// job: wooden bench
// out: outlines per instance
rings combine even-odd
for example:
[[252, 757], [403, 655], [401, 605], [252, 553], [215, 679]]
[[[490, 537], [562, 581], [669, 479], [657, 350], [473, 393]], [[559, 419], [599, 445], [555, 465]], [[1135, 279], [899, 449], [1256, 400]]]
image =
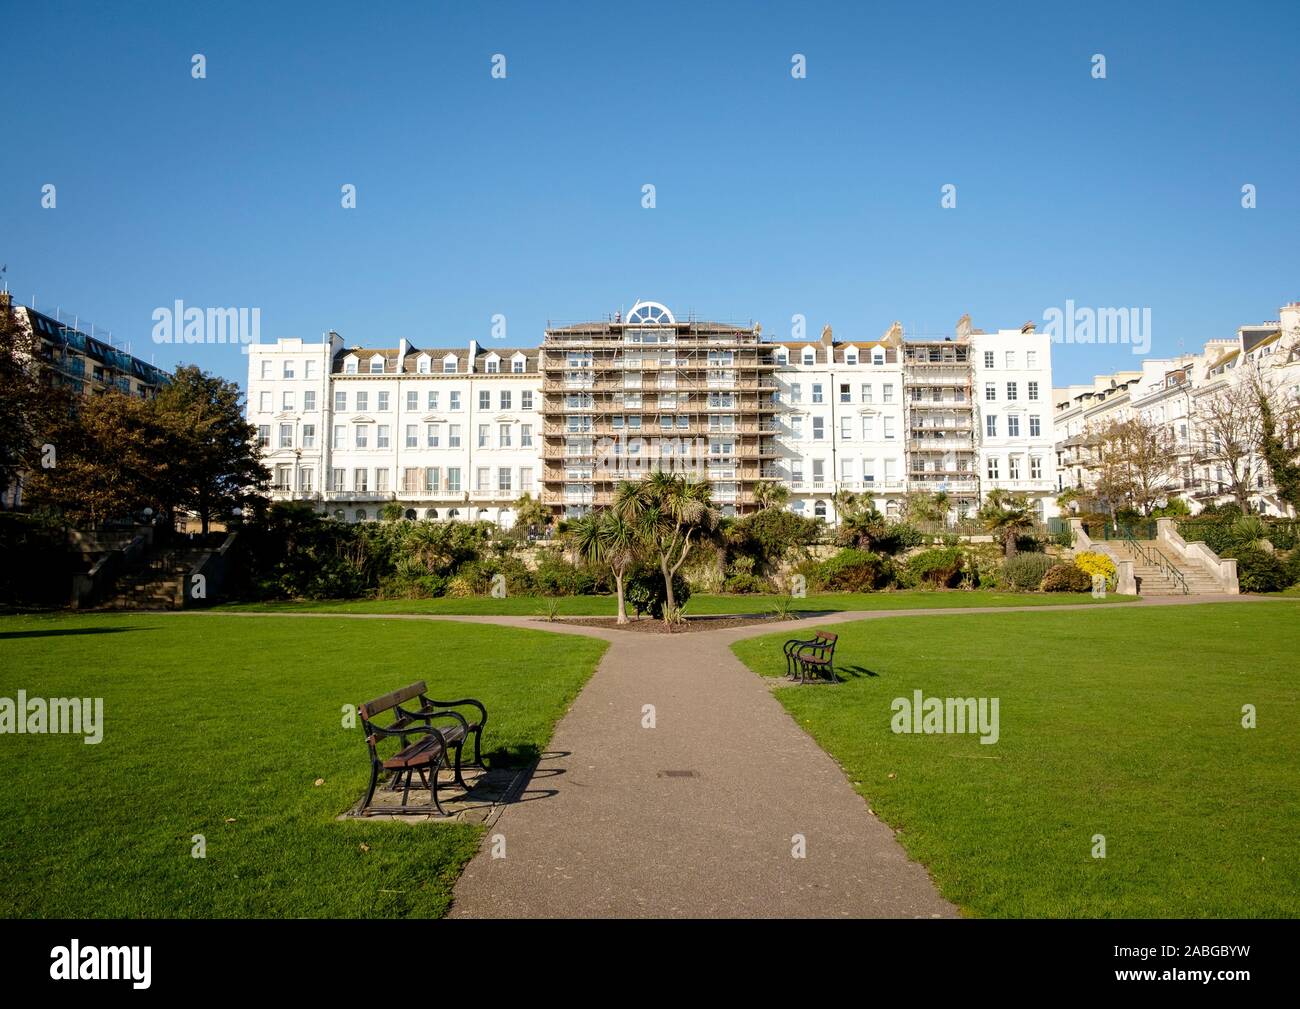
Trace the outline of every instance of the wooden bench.
[[808, 681], [809, 674], [816, 676], [825, 675], [831, 683], [837, 682], [837, 677], [834, 671], [833, 658], [838, 638], [836, 634], [818, 630], [812, 639], [806, 640], [791, 639], [784, 645], [787, 662], [788, 678], [798, 678], [801, 684]]
[[[372, 815], [371, 803], [382, 772], [393, 772], [390, 781], [393, 790], [403, 783], [402, 806], [382, 808], [384, 812], [416, 813], [429, 812], [428, 806], [410, 807], [407, 802], [413, 776], [419, 774], [422, 786], [429, 789], [433, 808], [441, 815], [447, 815], [438, 798], [438, 771], [444, 767], [453, 768], [455, 783], [468, 791], [462, 772], [462, 749], [472, 735], [474, 746], [473, 760], [468, 766], [482, 766], [481, 737], [488, 715], [483, 704], [475, 699], [445, 701], [428, 698], [426, 683], [421, 681], [357, 706], [371, 759], [371, 774], [367, 793], [361, 808], [362, 815]], [[385, 757], [380, 750], [388, 739], [397, 739], [397, 750]], [[476, 708], [473, 722], [454, 709], [463, 707]], [[386, 725], [377, 724], [375, 718], [392, 711], [392, 721]], [[415, 698], [419, 705], [403, 706]]]

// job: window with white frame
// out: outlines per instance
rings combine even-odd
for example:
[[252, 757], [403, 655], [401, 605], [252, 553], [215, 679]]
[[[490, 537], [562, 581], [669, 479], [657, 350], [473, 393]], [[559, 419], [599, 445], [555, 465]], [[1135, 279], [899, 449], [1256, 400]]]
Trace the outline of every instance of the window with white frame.
[[995, 366], [995, 355], [993, 351], [985, 351], [983, 355], [984, 365], [985, 369], [993, 369]]
[[419, 410], [419, 393], [415, 390], [408, 390], [406, 394], [406, 410], [413, 412]]
[[377, 408], [379, 412], [388, 412], [390, 408], [390, 393], [387, 391], [380, 391], [377, 395]]
[[303, 398], [303, 408], [305, 412], [314, 412], [316, 409], [316, 392], [313, 390], [305, 390]]
[[987, 468], [987, 478], [993, 480], [999, 479], [999, 466], [997, 457], [988, 457], [986, 464]]
[[408, 424], [405, 428], [405, 447], [410, 448], [418, 448], [419, 444], [418, 435], [418, 425], [414, 424]]
[[386, 449], [390, 447], [390, 425], [378, 425], [376, 441], [378, 449]]
[[346, 447], [346, 425], [340, 425], [333, 426], [333, 436], [332, 447], [335, 449], [342, 449]]
[[316, 428], [315, 424], [304, 424], [302, 428], [302, 447], [305, 449], [316, 449]]
[[996, 415], [990, 414], [985, 417], [986, 423], [986, 436], [991, 437], [996, 437], [997, 433], [997, 419]]
[[1039, 415], [1030, 415], [1029, 420], [1029, 433], [1031, 437], [1037, 437], [1041, 435], [1041, 423]]
[[364, 391], [357, 391], [355, 400], [356, 404], [356, 410], [360, 412], [368, 411], [369, 407], [368, 392]]
[[342, 390], [336, 390], [334, 394], [334, 412], [345, 412], [347, 409], [347, 392]]
[[440, 447], [440, 425], [435, 423], [426, 424], [426, 448], [436, 448]]
[[1020, 419], [1018, 415], [1010, 413], [1007, 417], [1007, 433], [1009, 437], [1018, 437], [1020, 433]]
[[368, 447], [369, 441], [369, 424], [363, 423], [359, 423], [355, 425], [354, 436], [354, 447], [359, 449]]
[[824, 440], [824, 418], [818, 417], [814, 417], [812, 421], [812, 434], [813, 440]]
[[286, 359], [282, 365], [282, 378], [286, 380], [293, 380], [295, 377], [295, 365], [294, 361]]

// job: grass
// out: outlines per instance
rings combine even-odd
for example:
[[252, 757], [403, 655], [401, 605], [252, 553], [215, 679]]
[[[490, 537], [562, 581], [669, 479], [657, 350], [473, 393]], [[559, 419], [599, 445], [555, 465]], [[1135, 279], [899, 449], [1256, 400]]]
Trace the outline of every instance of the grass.
[[[502, 598], [482, 597], [446, 597], [415, 599], [316, 600], [229, 604], [221, 609], [274, 612], [285, 611], [390, 614], [544, 616], [553, 602], [558, 616], [614, 616], [617, 610], [616, 599], [611, 595], [550, 597], [524, 596]], [[1094, 599], [1090, 593], [1007, 593], [987, 591], [889, 591], [869, 593], [816, 593], [794, 601], [799, 612], [821, 611], [878, 610], [1060, 605], [1084, 603], [1101, 604], [1132, 601], [1137, 597], [1109, 594], [1103, 599]], [[719, 595], [701, 594], [692, 596], [686, 606], [687, 615], [768, 613], [780, 597], [773, 595]]]
[[[363, 794], [369, 767], [360, 728], [344, 728], [342, 709], [424, 677], [441, 697], [478, 696], [490, 710], [483, 744], [494, 760], [520, 760], [545, 748], [555, 723], [596, 667], [604, 642], [535, 631], [448, 622], [276, 620], [197, 615], [0, 617], [0, 697], [103, 697], [105, 738], [96, 746], [67, 735], [0, 735], [0, 773], [6, 792], [6, 815], [0, 822], [0, 916], [75, 917], [436, 917], [446, 912], [455, 880], [480, 841], [479, 827], [334, 820]], [[206, 837], [206, 859], [190, 857], [195, 834]]]
[[[1300, 851], [1294, 841], [1300, 817], [1300, 700], [1295, 657], [1300, 651], [1300, 603], [1271, 602], [1059, 613], [1018, 613], [861, 621], [840, 625], [836, 663], [847, 680], [836, 686], [779, 688], [776, 695], [795, 719], [836, 759], [876, 813], [896, 829], [910, 855], [928, 866], [943, 894], [971, 915], [1012, 917], [1267, 917], [1300, 915]], [[983, 746], [975, 735], [893, 734], [891, 701], [920, 689], [927, 696], [1000, 698], [1000, 741]], [[787, 634], [738, 641], [733, 650], [754, 670], [770, 677], [785, 672], [780, 647]], [[1256, 705], [1258, 728], [1242, 728], [1244, 704]], [[1091, 857], [1095, 834], [1106, 837], [1106, 858]]]

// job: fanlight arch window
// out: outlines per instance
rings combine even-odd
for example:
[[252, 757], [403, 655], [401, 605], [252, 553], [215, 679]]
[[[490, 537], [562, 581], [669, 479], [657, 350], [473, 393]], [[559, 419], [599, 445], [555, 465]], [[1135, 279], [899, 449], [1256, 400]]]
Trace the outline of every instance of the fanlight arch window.
[[660, 303], [654, 302], [638, 301], [629, 312], [626, 320], [627, 324], [644, 325], [670, 325], [675, 323], [675, 319], [670, 310]]
[[366, 521], [367, 517], [367, 513], [365, 509], [357, 509], [355, 513], [356, 521], [361, 522]]
[[825, 501], [818, 499], [814, 505], [814, 513], [815, 517], [823, 519], [827, 518], [827, 505]]

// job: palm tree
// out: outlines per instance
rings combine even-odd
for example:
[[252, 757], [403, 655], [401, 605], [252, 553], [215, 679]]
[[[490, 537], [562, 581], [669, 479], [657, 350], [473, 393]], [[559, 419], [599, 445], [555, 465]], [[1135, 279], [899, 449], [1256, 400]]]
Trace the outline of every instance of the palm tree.
[[617, 624], [628, 624], [626, 609], [624, 580], [629, 567], [636, 561], [641, 545], [637, 530], [627, 518], [612, 508], [606, 508], [585, 515], [573, 521], [567, 531], [576, 553], [591, 564], [608, 564], [615, 582], [618, 606]]
[[988, 494], [984, 505], [980, 510], [979, 515], [988, 530], [1002, 538], [1005, 557], [1011, 557], [1017, 553], [1016, 540], [1021, 533], [1033, 527], [1034, 519], [1032, 510], [1024, 497], [1011, 494], [1001, 488], [996, 488]]
[[637, 530], [638, 537], [657, 558], [665, 584], [667, 609], [677, 608], [671, 580], [683, 565], [693, 545], [713, 533], [718, 523], [719, 513], [712, 503], [708, 482], [658, 470], [638, 482], [620, 484], [612, 508]]
[[755, 501], [762, 510], [771, 507], [782, 507], [789, 499], [789, 490], [787, 486], [775, 481], [764, 481], [757, 484], [754, 493]]
[[940, 490], [934, 493], [932, 501], [937, 520], [942, 523], [945, 528], [948, 526], [948, 519], [952, 504], [949, 492]]

